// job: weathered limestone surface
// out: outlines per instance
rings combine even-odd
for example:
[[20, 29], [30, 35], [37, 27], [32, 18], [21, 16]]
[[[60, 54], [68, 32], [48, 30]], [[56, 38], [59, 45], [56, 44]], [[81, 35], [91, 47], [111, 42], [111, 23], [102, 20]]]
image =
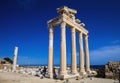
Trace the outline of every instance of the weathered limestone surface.
[[66, 27], [65, 29], [66, 24], [67, 23], [63, 22], [61, 24], [61, 39], [60, 42], [61, 42], [60, 46], [61, 44], [60, 49], [60, 59], [61, 57], [60, 62], [60, 78], [65, 77], [67, 73], [66, 70]]
[[80, 60], [80, 64], [79, 68], [80, 66], [79, 70], [81, 75], [83, 75], [85, 73], [84, 64], [84, 58], [83, 49], [83, 45], [82, 40], [83, 42], [82, 37], [82, 33], [79, 33], [79, 54]]
[[86, 35], [83, 36], [85, 37], [84, 40], [85, 44], [84, 42], [85, 46], [85, 50], [86, 62], [86, 69], [87, 73], [90, 73], [90, 66], [89, 57], [89, 53], [88, 40], [88, 36]]
[[120, 62], [108, 62], [105, 66], [105, 77], [108, 78], [118, 79], [119, 78], [120, 68]]
[[[79, 75], [77, 70], [76, 51], [76, 31], [79, 35], [79, 46], [80, 50], [79, 48], [80, 53], [79, 51], [80, 59], [80, 65], [79, 69], [80, 71], [80, 75], [84, 76], [84, 75], [86, 71], [88, 75], [90, 72], [90, 65], [89, 56], [88, 35], [88, 30], [85, 29], [85, 24], [80, 22], [80, 20], [75, 18], [75, 14], [78, 12], [76, 10], [69, 8], [65, 6], [58, 8], [57, 11], [59, 15], [58, 17], [52, 19], [47, 22], [48, 24], [49, 29], [50, 29], [51, 25], [53, 29], [58, 26], [60, 25], [61, 30], [60, 45], [60, 72], [59, 79], [65, 79], [71, 77], [67, 74], [66, 67], [66, 26], [68, 26], [70, 28], [71, 32], [71, 42], [72, 40], [71, 49], [71, 58], [72, 56], [71, 63], [71, 72], [72, 74], [70, 75], [75, 75], [73, 76]], [[50, 78], [53, 78], [52, 69], [53, 71], [53, 65], [52, 67], [53, 63], [53, 38], [51, 41], [50, 36], [52, 34], [53, 37], [53, 33], [51, 33], [49, 35], [49, 51], [48, 58], [49, 56], [48, 63], [48, 74]], [[86, 58], [86, 70], [85, 72], [84, 66], [84, 53], [85, 55], [86, 56], [85, 60]], [[84, 38], [84, 46], [82, 43], [82, 38]], [[83, 46], [85, 49], [85, 54], [84, 51], [83, 50]]]
[[0, 59], [0, 70], [11, 70], [12, 68], [12, 64], [9, 62], [3, 59]]
[[52, 70], [53, 66], [53, 27], [51, 26], [49, 26], [49, 50], [48, 63], [48, 67], [49, 71], [48, 69], [49, 77], [52, 78], [53, 78], [53, 68]]
[[76, 37], [75, 28], [72, 28], [71, 33], [72, 38], [71, 36], [72, 42], [72, 54], [71, 52], [72, 56], [72, 60], [71, 62], [72, 68], [72, 74], [77, 74], [77, 68], [76, 64], [77, 66], [76, 59]]
[[17, 70], [16, 69], [17, 59], [18, 51], [18, 47], [15, 47], [14, 51], [14, 55], [13, 64], [13, 71]]

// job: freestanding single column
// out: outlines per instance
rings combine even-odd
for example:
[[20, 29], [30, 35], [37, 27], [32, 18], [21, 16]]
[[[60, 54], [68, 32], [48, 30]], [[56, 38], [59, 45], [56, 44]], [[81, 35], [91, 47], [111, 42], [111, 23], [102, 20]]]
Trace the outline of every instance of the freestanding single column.
[[76, 64], [77, 66], [76, 59], [76, 35], [74, 26], [71, 30], [71, 38], [72, 42], [70, 43], [72, 43], [72, 47], [70, 48], [72, 48], [71, 52], [73, 53], [71, 53], [72, 55], [71, 59], [72, 58], [71, 64], [72, 66], [72, 74], [77, 74], [77, 70], [76, 67], [77, 69]]
[[49, 52], [48, 57], [48, 74], [50, 78], [53, 78], [53, 27], [49, 27], [49, 50], [48, 54]]
[[16, 69], [17, 59], [18, 50], [18, 47], [15, 47], [14, 51], [14, 55], [13, 66], [13, 71], [17, 70]]
[[79, 67], [80, 71], [80, 73], [82, 76], [85, 72], [84, 65], [84, 57], [83, 50], [83, 46], [82, 33], [81, 32], [77, 34], [79, 34], [79, 51], [80, 63], [80, 69]]
[[89, 73], [90, 73], [90, 64], [89, 57], [89, 53], [88, 40], [88, 35], [84, 35], [84, 39], [85, 49], [86, 63], [86, 72]]
[[61, 33], [60, 46], [61, 46], [60, 49], [60, 79], [64, 79], [66, 74], [67, 74], [66, 69], [66, 24], [67, 23], [63, 22], [61, 24]]

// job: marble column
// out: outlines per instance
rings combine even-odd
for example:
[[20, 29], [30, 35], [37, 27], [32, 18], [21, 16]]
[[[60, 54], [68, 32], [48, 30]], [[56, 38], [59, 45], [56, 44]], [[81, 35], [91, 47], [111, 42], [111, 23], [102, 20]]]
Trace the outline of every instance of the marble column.
[[61, 34], [60, 45], [60, 75], [63, 77], [67, 74], [66, 69], [66, 23], [64, 22], [62, 22], [60, 26], [62, 27], [60, 27], [61, 29], [61, 33], [60, 36]]
[[89, 73], [90, 73], [90, 64], [89, 57], [89, 53], [88, 40], [88, 35], [84, 35], [84, 39], [85, 49], [86, 63], [86, 72]]
[[79, 67], [80, 71], [80, 74], [84, 74], [85, 73], [84, 64], [84, 59], [83, 46], [83, 42], [82, 38], [83, 40], [82, 33], [81, 32], [77, 33], [79, 34], [79, 51], [80, 63], [80, 69]]
[[18, 51], [18, 47], [15, 47], [14, 51], [14, 55], [13, 66], [13, 71], [17, 70], [16, 69], [17, 59]]
[[48, 58], [48, 74], [50, 78], [53, 78], [53, 27], [49, 26], [49, 45]]
[[71, 60], [72, 70], [72, 74], [77, 74], [77, 68], [76, 64], [77, 66], [76, 57], [76, 34], [74, 26], [71, 30], [71, 37], [72, 43], [71, 41], [72, 46], [71, 49], [72, 47], [71, 54], [72, 54], [71, 58], [72, 62]]

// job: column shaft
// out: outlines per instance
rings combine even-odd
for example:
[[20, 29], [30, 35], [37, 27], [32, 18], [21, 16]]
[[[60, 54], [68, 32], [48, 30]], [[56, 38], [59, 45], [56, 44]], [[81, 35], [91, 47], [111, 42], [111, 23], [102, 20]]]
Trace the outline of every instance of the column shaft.
[[77, 66], [76, 59], [76, 34], [74, 26], [71, 30], [71, 35], [72, 45], [71, 49], [72, 48], [71, 52], [72, 56], [71, 58], [72, 58], [71, 64], [72, 66], [72, 74], [76, 74], [77, 73], [77, 69], [75, 68], [77, 68], [76, 64]]
[[18, 47], [15, 47], [14, 51], [14, 55], [13, 66], [13, 71], [17, 70], [16, 69], [17, 59], [18, 50]]
[[79, 36], [79, 51], [80, 63], [80, 69], [79, 67], [80, 71], [80, 75], [81, 74], [85, 73], [84, 64], [84, 59], [83, 46], [82, 33], [80, 31]]
[[60, 75], [65, 75], [67, 73], [66, 70], [66, 24], [67, 23], [63, 22], [61, 24], [61, 37], [60, 44], [61, 42], [60, 47], [61, 45], [60, 50]]
[[49, 27], [49, 49], [48, 54], [49, 52], [48, 57], [48, 74], [50, 78], [53, 78], [53, 28], [51, 27]]
[[88, 36], [86, 35], [84, 35], [84, 39], [85, 49], [86, 63], [86, 69], [87, 73], [90, 73], [90, 64], [89, 57], [89, 53], [88, 40]]

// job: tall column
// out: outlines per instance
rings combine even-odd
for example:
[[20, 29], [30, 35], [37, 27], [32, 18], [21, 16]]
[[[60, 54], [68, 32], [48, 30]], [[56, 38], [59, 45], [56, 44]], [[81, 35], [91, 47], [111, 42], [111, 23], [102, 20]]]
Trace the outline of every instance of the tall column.
[[85, 49], [86, 63], [86, 72], [89, 73], [90, 73], [90, 64], [89, 57], [89, 53], [88, 40], [88, 35], [84, 35], [84, 39]]
[[60, 75], [63, 77], [65, 77], [63, 76], [67, 74], [66, 69], [66, 23], [64, 22], [62, 22], [60, 26], [61, 26], [61, 33], [60, 46], [61, 46], [60, 49]]
[[79, 67], [80, 71], [80, 74], [84, 74], [85, 73], [84, 64], [84, 57], [83, 50], [83, 46], [82, 33], [81, 32], [77, 34], [79, 34], [79, 50], [80, 62], [80, 69]]
[[17, 70], [16, 69], [17, 59], [18, 50], [18, 47], [15, 47], [14, 51], [14, 55], [13, 66], [13, 71]]
[[48, 74], [50, 78], [53, 78], [53, 27], [49, 26], [49, 50], [48, 54], [49, 52], [48, 57]]
[[72, 74], [76, 74], [77, 72], [77, 71], [76, 67], [77, 69], [76, 64], [77, 66], [76, 59], [76, 34], [74, 26], [71, 30], [71, 35], [72, 45], [71, 49], [72, 48], [71, 52], [72, 51], [71, 55], [72, 53], [72, 58], [71, 56], [72, 60], [71, 62], [72, 68]]

